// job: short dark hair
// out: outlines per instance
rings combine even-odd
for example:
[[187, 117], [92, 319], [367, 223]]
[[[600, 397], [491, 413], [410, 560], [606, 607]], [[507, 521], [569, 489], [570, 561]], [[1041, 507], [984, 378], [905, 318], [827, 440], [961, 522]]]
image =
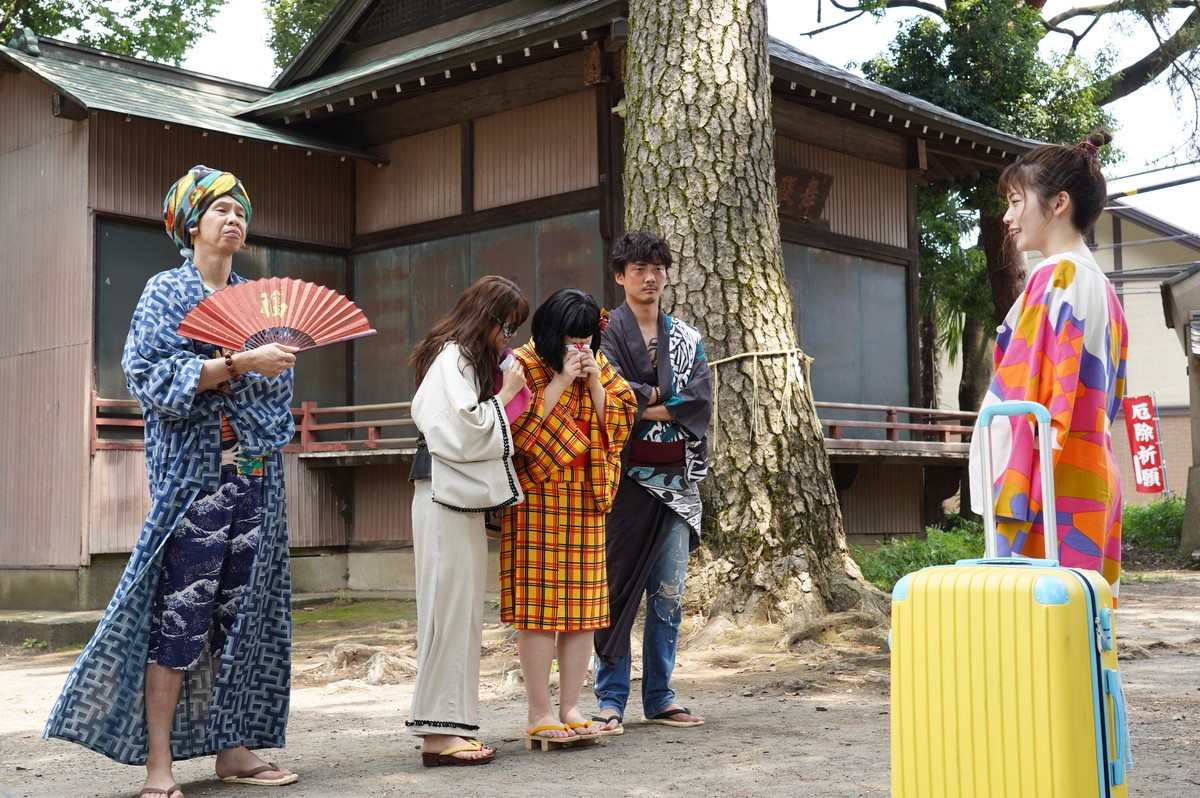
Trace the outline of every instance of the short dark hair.
[[672, 253], [666, 241], [659, 235], [645, 231], [626, 232], [613, 246], [611, 257], [611, 267], [614, 274], [623, 274], [628, 263], [642, 263], [670, 267], [673, 262]]
[[591, 349], [594, 355], [598, 350], [601, 338], [600, 309], [592, 296], [577, 288], [565, 288], [554, 293], [534, 311], [531, 326], [531, 335], [537, 355], [548, 366], [556, 372], [561, 372], [563, 367], [564, 343], [566, 337], [585, 338], [592, 336]]

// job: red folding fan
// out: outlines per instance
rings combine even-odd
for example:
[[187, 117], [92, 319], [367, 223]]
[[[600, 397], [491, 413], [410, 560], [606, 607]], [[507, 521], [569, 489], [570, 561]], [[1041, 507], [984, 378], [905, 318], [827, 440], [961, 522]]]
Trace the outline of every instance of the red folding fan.
[[310, 282], [289, 278], [267, 278], [236, 284], [210, 295], [184, 316], [178, 331], [180, 335], [235, 351], [249, 350], [271, 342], [307, 349], [327, 344], [375, 334], [362, 310], [350, 300], [333, 290]]

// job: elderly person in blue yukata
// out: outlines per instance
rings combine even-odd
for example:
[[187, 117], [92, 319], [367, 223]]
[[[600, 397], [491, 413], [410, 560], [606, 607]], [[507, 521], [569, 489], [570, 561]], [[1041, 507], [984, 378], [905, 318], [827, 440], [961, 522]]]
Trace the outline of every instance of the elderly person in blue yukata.
[[171, 187], [164, 201], [164, 225], [186, 261], [149, 279], [135, 311], [121, 361], [128, 386], [143, 408], [151, 508], [123, 576], [97, 630], [72, 669], [43, 735], [76, 742], [123, 763], [147, 766], [142, 798], [184, 798], [172, 771], [173, 761], [216, 753], [215, 775], [231, 783], [277, 785], [295, 782], [300, 776], [257, 757], [251, 750], [284, 746], [290, 687], [290, 573], [281, 449], [291, 439], [294, 348], [273, 344], [233, 354], [177, 334], [183, 316], [208, 295], [245, 280], [232, 272], [232, 256], [244, 247], [252, 207], [243, 184], [231, 174], [197, 165]]

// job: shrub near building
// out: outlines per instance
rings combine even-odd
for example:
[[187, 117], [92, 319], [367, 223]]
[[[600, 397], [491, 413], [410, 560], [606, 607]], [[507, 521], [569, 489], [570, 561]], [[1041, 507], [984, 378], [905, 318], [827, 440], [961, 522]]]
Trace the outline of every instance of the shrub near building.
[[926, 527], [926, 537], [898, 537], [871, 551], [852, 546], [852, 552], [866, 579], [880, 589], [890, 592], [898, 580], [904, 575], [928, 566], [952, 564], [961, 559], [982, 557], [984, 547], [981, 523], [956, 516], [948, 516], [945, 528], [934, 526]]
[[1185, 506], [1185, 497], [1176, 495], [1167, 497], [1145, 504], [1137, 505], [1127, 504], [1124, 509], [1122, 535], [1124, 566], [1131, 571], [1196, 568], [1197, 564], [1180, 552]]
[[[958, 560], [981, 557], [983, 552], [982, 523], [949, 515], [945, 527], [927, 526], [925, 538], [907, 537], [895, 538], [880, 547], [870, 550], [852, 546], [853, 555], [867, 580], [884, 591], [890, 591], [902, 576], [928, 566], [952, 564]], [[1126, 568], [1131, 571], [1187, 568], [1194, 567], [1189, 559], [1178, 552], [1181, 541], [1185, 499], [1180, 496], [1171, 496], [1146, 504], [1126, 505], [1123, 512], [1123, 557]]]

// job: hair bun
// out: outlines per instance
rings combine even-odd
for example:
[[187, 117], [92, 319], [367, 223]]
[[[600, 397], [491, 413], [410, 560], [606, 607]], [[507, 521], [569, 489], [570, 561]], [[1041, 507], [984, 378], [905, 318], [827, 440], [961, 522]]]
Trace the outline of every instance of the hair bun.
[[1076, 145], [1073, 149], [1088, 158], [1099, 161], [1100, 149], [1112, 140], [1112, 136], [1106, 130], [1100, 129], [1090, 134]]

